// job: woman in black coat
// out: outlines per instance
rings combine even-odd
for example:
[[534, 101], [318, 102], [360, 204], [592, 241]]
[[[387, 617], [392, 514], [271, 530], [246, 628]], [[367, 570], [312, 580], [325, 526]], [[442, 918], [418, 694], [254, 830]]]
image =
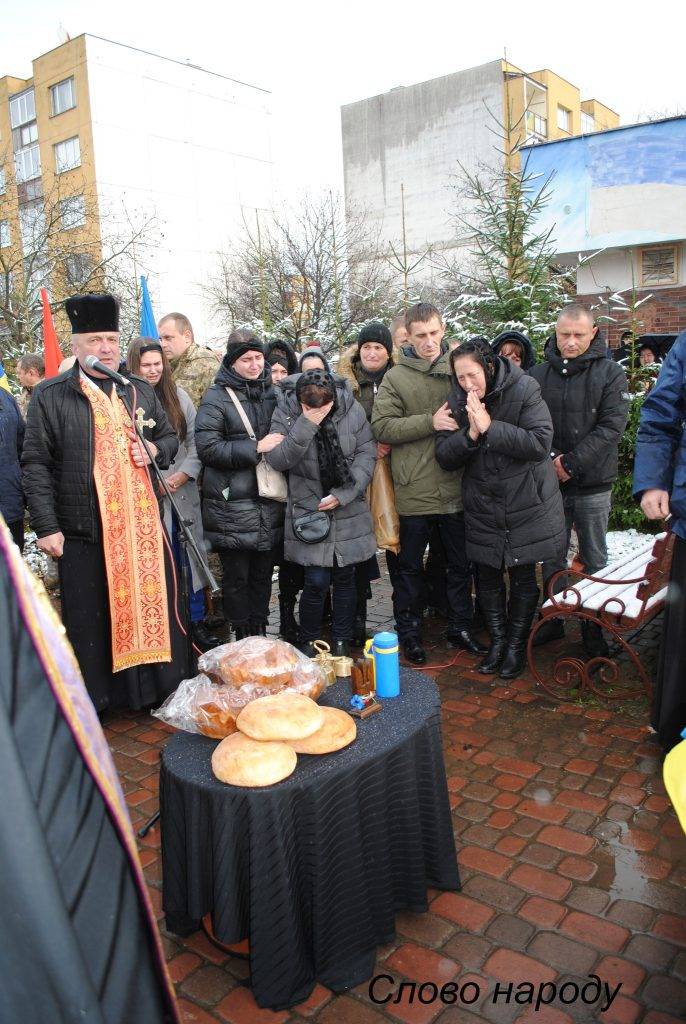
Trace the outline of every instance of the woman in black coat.
[[[225, 615], [235, 630], [236, 640], [255, 634], [265, 635], [268, 617], [274, 550], [283, 535], [283, 508], [281, 503], [259, 497], [256, 468], [262, 456], [282, 440], [281, 436], [270, 433], [270, 422], [277, 404], [269, 366], [265, 364], [264, 345], [251, 331], [237, 329], [229, 336], [226, 353], [214, 383], [206, 392], [199, 407], [195, 424], [195, 438], [197, 453], [204, 468], [202, 484], [202, 514], [205, 536], [221, 558], [223, 574], [222, 590]], [[252, 439], [229, 391], [233, 392], [252, 428]]]
[[[525, 666], [526, 646], [539, 595], [536, 579], [536, 563], [560, 555], [565, 546], [565, 526], [562, 500], [550, 453], [553, 431], [550, 414], [542, 398], [537, 382], [504, 357], [495, 356], [486, 342], [472, 341], [460, 345], [449, 356], [456, 383], [448, 401], [458, 429], [439, 433], [436, 444], [437, 461], [445, 469], [464, 468], [462, 487], [468, 557], [477, 565], [479, 600], [491, 637], [491, 647], [478, 669], [486, 675], [500, 670], [501, 678], [515, 678]], [[507, 568], [510, 580], [509, 621], [505, 606], [503, 570]]]

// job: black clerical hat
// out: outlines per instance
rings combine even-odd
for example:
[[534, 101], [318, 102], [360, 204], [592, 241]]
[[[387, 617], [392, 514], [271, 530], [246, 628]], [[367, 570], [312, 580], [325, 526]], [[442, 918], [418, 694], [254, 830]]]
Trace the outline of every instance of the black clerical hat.
[[65, 302], [65, 308], [70, 321], [73, 334], [81, 334], [99, 332], [119, 332], [119, 302], [113, 295], [105, 293], [97, 294], [91, 293], [69, 297]]

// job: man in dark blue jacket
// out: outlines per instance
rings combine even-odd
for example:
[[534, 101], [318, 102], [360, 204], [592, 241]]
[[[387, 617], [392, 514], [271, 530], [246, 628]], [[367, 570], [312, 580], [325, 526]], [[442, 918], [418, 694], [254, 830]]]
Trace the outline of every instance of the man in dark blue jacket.
[[[546, 344], [544, 361], [531, 369], [530, 373], [539, 383], [552, 417], [554, 433], [551, 455], [562, 492], [568, 538], [574, 526], [578, 537], [580, 558], [587, 574], [594, 575], [607, 564], [606, 536], [610, 510], [612, 487], [618, 473], [618, 445], [626, 425], [630, 401], [625, 373], [619, 365], [606, 358], [607, 347], [599, 335], [591, 314], [583, 305], [571, 304], [563, 308], [557, 320], [555, 335]], [[589, 621], [582, 621], [582, 634], [586, 651], [592, 656], [606, 656], [607, 648], [600, 627]], [[562, 619], [552, 619], [539, 630], [536, 640], [540, 643], [565, 635]], [[552, 574], [566, 567], [566, 562], [543, 562], [543, 577], [546, 594]]]
[[686, 725], [686, 533], [686, 435], [684, 431], [686, 416], [686, 332], [681, 332], [667, 355], [654, 387], [647, 396], [642, 407], [636, 447], [634, 474], [634, 495], [640, 498], [642, 511], [650, 520], [669, 519], [675, 538], [668, 599], [664, 619], [660, 657], [651, 721], [663, 747], [668, 750], [679, 741], [681, 731]]
[[24, 537], [24, 501], [21, 478], [20, 459], [23, 445], [25, 425], [18, 404], [10, 393], [0, 387], [0, 510], [9, 528], [15, 543], [23, 551]]

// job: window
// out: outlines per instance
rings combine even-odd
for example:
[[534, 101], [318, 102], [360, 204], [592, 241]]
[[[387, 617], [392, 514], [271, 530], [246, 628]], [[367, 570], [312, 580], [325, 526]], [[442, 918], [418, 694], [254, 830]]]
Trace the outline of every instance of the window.
[[92, 271], [93, 264], [91, 258], [88, 254], [78, 253], [72, 253], [65, 257], [64, 267], [66, 282], [69, 286], [76, 287], [82, 286], [88, 279]]
[[19, 206], [19, 222], [22, 245], [25, 254], [36, 252], [44, 248], [47, 240], [46, 236], [47, 232], [44, 208], [41, 200]]
[[77, 136], [59, 143], [54, 146], [55, 161], [56, 174], [60, 174], [81, 165], [79, 137]]
[[33, 88], [32, 88], [12, 97], [9, 102], [11, 127], [16, 128], [36, 119], [35, 102], [35, 93]]
[[665, 246], [657, 246], [641, 250], [641, 283], [645, 286], [663, 286], [677, 283], [678, 271], [677, 245], [667, 245]]
[[595, 121], [593, 116], [587, 113], [582, 111], [581, 116], [581, 127], [582, 133], [587, 134], [591, 133], [595, 131]]
[[38, 137], [37, 123], [34, 121], [26, 125], [12, 130], [13, 147], [15, 152], [37, 141]]
[[0, 223], [0, 248], [9, 247], [11, 243], [10, 224], [8, 220], [2, 220]]
[[558, 129], [571, 133], [571, 111], [558, 104], [557, 111], [557, 125]]
[[73, 76], [58, 83], [50, 88], [51, 112], [53, 116], [59, 114], [76, 106], [74, 83]]
[[81, 226], [85, 224], [85, 202], [83, 194], [65, 199], [60, 204], [60, 208], [61, 222], [63, 230], [67, 230]]
[[4, 169], [0, 166], [0, 195], [4, 194], [6, 190], [6, 177]]
[[26, 182], [40, 176], [41, 172], [40, 152], [39, 145], [36, 143], [15, 153], [16, 178], [18, 183]]

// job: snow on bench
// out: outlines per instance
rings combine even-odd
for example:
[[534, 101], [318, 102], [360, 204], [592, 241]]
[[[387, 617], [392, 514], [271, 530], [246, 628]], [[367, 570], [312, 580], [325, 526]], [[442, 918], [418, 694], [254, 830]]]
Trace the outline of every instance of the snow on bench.
[[[648, 566], [662, 557], [664, 549], [663, 543], [668, 534], [664, 533], [649, 538], [628, 556], [614, 562], [598, 572], [593, 579], [584, 578], [582, 573], [579, 582], [570, 582], [565, 591], [557, 592], [554, 603], [550, 598], [542, 605], [542, 611], [545, 616], [561, 606], [570, 609], [577, 608], [613, 616], [619, 616], [627, 620], [638, 620], [664, 603], [667, 591], [667, 584], [646, 599], [639, 591], [646, 586]], [[618, 581], [614, 586], [612, 580]]]

